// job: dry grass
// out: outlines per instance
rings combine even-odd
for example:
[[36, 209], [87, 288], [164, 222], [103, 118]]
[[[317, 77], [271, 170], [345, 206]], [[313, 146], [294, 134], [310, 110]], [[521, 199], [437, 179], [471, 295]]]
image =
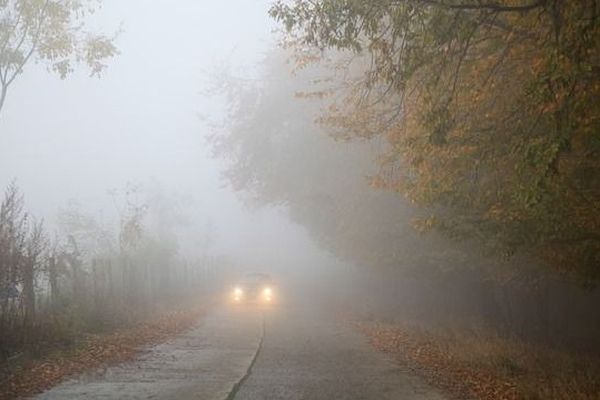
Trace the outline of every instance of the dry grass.
[[600, 400], [600, 358], [596, 356], [574, 354], [516, 340], [503, 338], [488, 332], [452, 333], [433, 333], [405, 326], [368, 323], [360, 323], [359, 328], [368, 335], [373, 345], [380, 350], [392, 354], [400, 361], [412, 366], [420, 372], [433, 384], [446, 390], [461, 399], [470, 398], [480, 400], [502, 399], [509, 400]]

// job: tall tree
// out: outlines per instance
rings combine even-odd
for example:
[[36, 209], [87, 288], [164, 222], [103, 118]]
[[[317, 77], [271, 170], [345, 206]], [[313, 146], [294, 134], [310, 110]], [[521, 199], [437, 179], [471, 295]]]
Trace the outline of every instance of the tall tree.
[[58, 73], [61, 78], [65, 78], [73, 71], [75, 62], [83, 62], [89, 67], [92, 75], [99, 75], [105, 67], [105, 60], [115, 55], [117, 51], [112, 38], [103, 35], [95, 34], [85, 31], [86, 17], [97, 9], [99, 2], [88, 0], [0, 0], [0, 113], [4, 105], [9, 88], [15, 80], [23, 71], [27, 63], [34, 59], [46, 63], [51, 71]]
[[352, 86], [356, 89], [323, 118], [346, 137], [384, 136], [390, 148], [382, 159], [385, 167], [373, 183], [402, 193], [410, 199], [432, 211], [420, 226], [436, 227], [455, 237], [477, 237], [508, 255], [521, 250], [541, 256], [558, 269], [592, 282], [600, 277], [600, 115], [600, 26], [598, 22], [599, 1], [522, 0], [516, 1], [424, 0], [297, 0], [289, 3], [280, 1], [273, 6], [270, 14], [284, 25], [295, 48], [305, 53], [309, 49], [348, 51], [368, 59], [369, 68]]
[[3, 199], [0, 205], [0, 291], [2, 295], [0, 298], [0, 326], [4, 329], [11, 323], [10, 318], [15, 318], [14, 302], [18, 297], [18, 287], [22, 280], [22, 272], [21, 268], [24, 263], [24, 256], [27, 243], [27, 228], [28, 216], [23, 209], [23, 198], [15, 182], [12, 182], [5, 191]]
[[30, 230], [26, 245], [22, 267], [23, 296], [24, 300], [25, 316], [24, 320], [26, 327], [31, 327], [35, 321], [36, 313], [36, 301], [35, 290], [36, 278], [39, 272], [41, 266], [44, 262], [43, 258], [47, 248], [47, 239], [44, 231], [42, 221], [34, 223]]
[[[289, 52], [277, 50], [269, 53], [263, 62], [259, 80], [246, 80], [227, 75], [220, 79], [220, 92], [226, 96], [229, 106], [223, 131], [217, 131], [211, 140], [216, 154], [228, 161], [224, 176], [228, 183], [252, 205], [284, 206], [296, 222], [306, 227], [317, 244], [344, 260], [367, 268], [430, 272], [437, 269], [451, 270], [464, 255], [457, 246], [448, 246], [447, 242], [434, 233], [422, 235], [412, 228], [411, 221], [419, 215], [409, 203], [393, 193], [372, 190], [366, 177], [377, 172], [375, 157], [378, 144], [376, 140], [367, 140], [360, 142], [339, 142], [328, 136], [326, 130], [315, 122], [322, 104], [318, 98], [298, 98], [311, 82], [327, 80], [328, 71], [322, 67], [308, 68], [290, 76]], [[465, 267], [471, 267], [472, 263], [464, 263]]]

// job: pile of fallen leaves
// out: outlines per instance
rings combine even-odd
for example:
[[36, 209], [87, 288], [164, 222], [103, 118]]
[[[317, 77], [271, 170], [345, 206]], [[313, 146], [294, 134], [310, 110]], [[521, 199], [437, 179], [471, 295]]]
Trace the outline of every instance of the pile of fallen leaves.
[[85, 370], [102, 368], [115, 364], [131, 360], [143, 351], [143, 346], [162, 342], [174, 335], [189, 329], [196, 323], [204, 311], [200, 307], [190, 310], [165, 313], [158, 318], [107, 334], [97, 335], [89, 335], [72, 348], [51, 353], [40, 359], [27, 361], [14, 370], [0, 385], [0, 400], [21, 398], [45, 391], [64, 380]]
[[372, 345], [379, 350], [392, 355], [399, 362], [410, 367], [422, 376], [433, 386], [441, 388], [458, 399], [497, 400], [544, 399], [569, 399], [600, 399], [600, 376], [593, 377], [600, 369], [597, 359], [558, 353], [508, 341], [500, 342], [491, 338], [475, 337], [459, 341], [448, 340], [408, 327], [367, 322], [360, 322], [355, 325], [367, 335]]
[[391, 354], [404, 363], [413, 367], [433, 385], [444, 389], [458, 398], [491, 399], [516, 400], [520, 399], [514, 382], [501, 380], [493, 372], [467, 366], [455, 360], [451, 353], [435, 342], [406, 331], [397, 327], [377, 324], [358, 324], [359, 328], [368, 335], [372, 345], [379, 350]]

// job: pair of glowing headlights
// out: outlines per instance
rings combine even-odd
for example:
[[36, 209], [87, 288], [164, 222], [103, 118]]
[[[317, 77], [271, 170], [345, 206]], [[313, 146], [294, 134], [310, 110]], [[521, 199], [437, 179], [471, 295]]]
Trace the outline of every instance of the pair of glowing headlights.
[[[261, 298], [268, 302], [272, 300], [273, 294], [273, 290], [269, 287], [265, 287], [261, 292]], [[235, 301], [239, 301], [243, 298], [244, 294], [244, 290], [240, 287], [235, 287], [233, 291], [233, 297]]]

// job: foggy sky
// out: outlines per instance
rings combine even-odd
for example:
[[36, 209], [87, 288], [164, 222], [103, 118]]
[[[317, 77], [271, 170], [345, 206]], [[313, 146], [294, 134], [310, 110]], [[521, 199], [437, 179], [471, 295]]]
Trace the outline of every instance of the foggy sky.
[[266, 15], [270, 1], [126, 0], [105, 0], [102, 10], [94, 16], [93, 25], [108, 34], [123, 29], [116, 42], [121, 54], [111, 61], [101, 79], [89, 78], [86, 68], [80, 68], [68, 79], [63, 81], [46, 71], [43, 65], [30, 64], [12, 87], [0, 120], [0, 185], [3, 189], [15, 177], [26, 198], [26, 208], [46, 220], [51, 230], [58, 210], [72, 199], [100, 218], [114, 218], [115, 209], [106, 190], [122, 188], [128, 182], [156, 182], [175, 196], [186, 196], [190, 199], [188, 211], [197, 226], [211, 222], [217, 232], [216, 248], [221, 252], [248, 260], [248, 264], [275, 263], [296, 253], [312, 256], [315, 260], [321, 257], [302, 229], [290, 223], [282, 210], [266, 210], [250, 213], [219, 180], [219, 161], [211, 158], [205, 135], [211, 131], [200, 115], [218, 118], [223, 116], [224, 104], [205, 94], [213, 72], [227, 62], [236, 72], [251, 77], [263, 55], [275, 43], [274, 24]]

